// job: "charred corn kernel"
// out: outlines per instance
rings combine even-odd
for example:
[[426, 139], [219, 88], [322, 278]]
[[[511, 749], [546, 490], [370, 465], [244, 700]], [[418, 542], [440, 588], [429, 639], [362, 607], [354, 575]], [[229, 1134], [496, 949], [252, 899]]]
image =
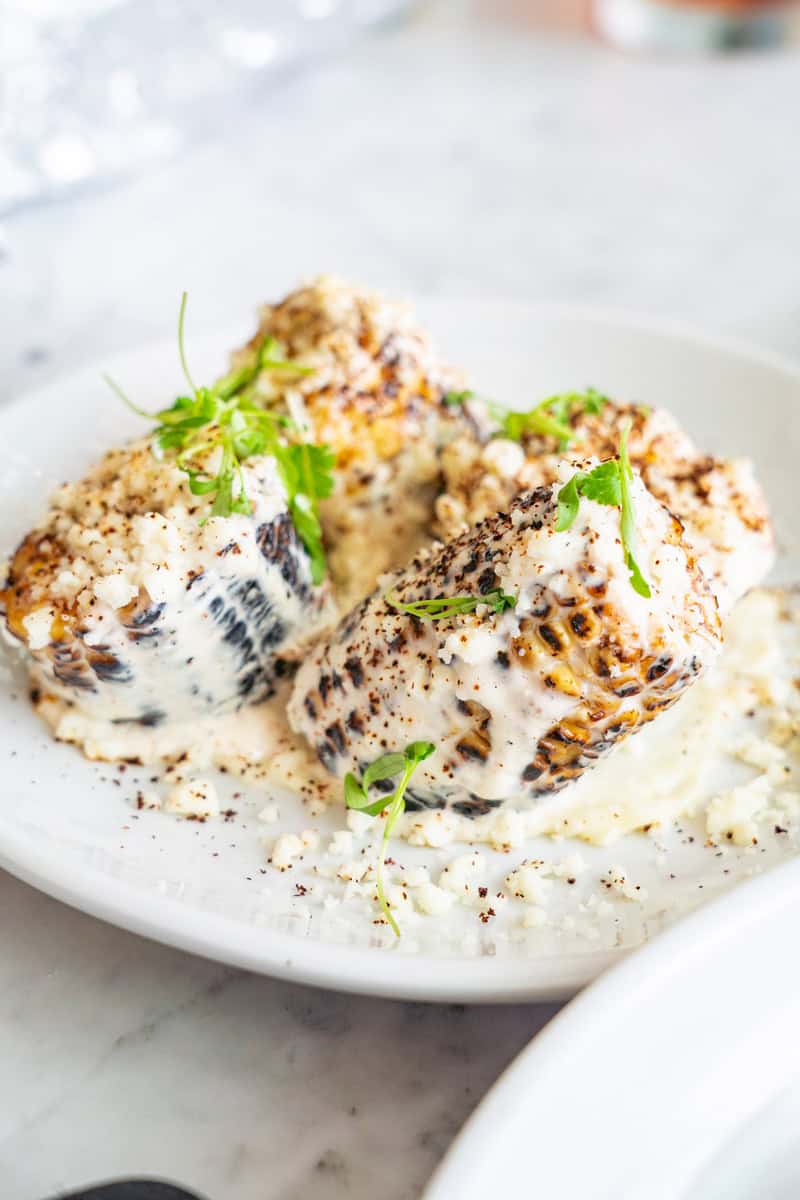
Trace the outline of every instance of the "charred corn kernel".
[[459, 375], [439, 362], [424, 331], [418, 326], [410, 309], [366, 289], [356, 288], [329, 277], [321, 277], [262, 310], [257, 335], [234, 356], [234, 367], [244, 364], [268, 335], [277, 339], [290, 358], [314, 367], [313, 374], [288, 379], [268, 370], [258, 381], [259, 394], [266, 405], [294, 415], [300, 407], [316, 441], [330, 445], [337, 455], [336, 490], [319, 508], [331, 572], [345, 608], [371, 590], [378, 574], [409, 558], [428, 537], [440, 475], [440, 455], [443, 444], [469, 425], [463, 412], [442, 402], [445, 392], [463, 385]]
[[428, 555], [421, 555], [393, 578], [392, 597], [402, 603], [440, 597], [485, 594], [495, 587], [516, 597], [516, 605], [497, 613], [488, 606], [435, 621], [405, 615], [377, 592], [345, 618], [329, 640], [317, 646], [298, 671], [288, 712], [294, 728], [308, 738], [326, 767], [336, 775], [363, 768], [388, 749], [401, 749], [412, 740], [433, 740], [438, 752], [419, 766], [407, 796], [409, 805], [450, 805], [465, 813], [481, 812], [509, 797], [535, 796], [562, 788], [682, 694], [718, 651], [720, 632], [717, 605], [677, 522], [636, 477], [633, 484], [640, 561], [653, 593], [647, 600], [633, 590], [623, 558], [617, 509], [584, 500], [583, 520], [568, 533], [555, 533], [559, 482], [519, 496], [507, 514], [498, 514]]
[[[589, 457], [604, 460], [617, 456], [622, 427], [630, 422], [629, 456], [651, 493], [679, 517], [685, 527], [685, 538], [710, 582], [724, 615], [744, 592], [761, 581], [774, 560], [774, 545], [767, 504], [748, 460], [718, 458], [701, 453], [667, 411], [609, 402], [597, 413], [586, 413], [577, 406], [570, 419], [573, 437], [565, 454], [577, 465]], [[436, 502], [436, 533], [445, 539], [457, 534], [463, 521], [471, 525], [508, 505], [513, 497], [528, 489], [554, 482], [564, 454], [551, 437], [528, 433], [523, 438], [524, 462], [502, 472], [494, 460], [487, 460], [481, 440], [472, 433], [464, 433], [446, 448], [442, 456], [444, 487]]]
[[7, 627], [28, 657], [38, 689], [71, 704], [91, 719], [152, 725], [222, 712], [263, 698], [273, 688], [277, 653], [286, 654], [294, 637], [315, 627], [325, 601], [325, 590], [311, 587], [309, 562], [286, 509], [285, 493], [272, 458], [250, 459], [244, 467], [253, 514], [209, 519], [209, 500], [191, 495], [182, 473], [170, 461], [156, 459], [147, 440], [108, 453], [80, 482], [62, 487], [40, 527], [25, 537], [10, 562], [1, 596]]

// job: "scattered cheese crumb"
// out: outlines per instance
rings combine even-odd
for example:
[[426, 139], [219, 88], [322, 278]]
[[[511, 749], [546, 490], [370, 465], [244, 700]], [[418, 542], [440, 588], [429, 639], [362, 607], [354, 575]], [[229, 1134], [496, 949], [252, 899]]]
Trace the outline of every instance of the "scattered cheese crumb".
[[428, 868], [424, 866], [418, 866], [405, 870], [403, 880], [406, 885], [413, 888], [421, 887], [430, 882], [430, 873]]
[[771, 796], [772, 786], [767, 775], [763, 774], [747, 783], [731, 789], [712, 798], [706, 813], [706, 831], [713, 840], [731, 839], [737, 845], [754, 844], [757, 840], [758, 829], [756, 822]]
[[341, 863], [336, 872], [336, 876], [345, 881], [360, 881], [364, 879], [373, 872], [373, 864], [365, 855], [359, 858], [348, 862]]
[[268, 824], [274, 824], [280, 819], [280, 810], [277, 804], [271, 803], [262, 808], [258, 815], [258, 820], [263, 823]]
[[356, 810], [350, 809], [347, 814], [347, 822], [348, 828], [356, 837], [360, 837], [364, 835], [372, 828], [375, 818]]
[[541, 906], [545, 904], [553, 885], [551, 880], [543, 878], [536, 866], [531, 863], [524, 863], [506, 876], [505, 885], [511, 895], [530, 905]]
[[339, 830], [334, 833], [328, 847], [328, 853], [335, 856], [338, 855], [348, 856], [353, 854], [354, 850], [354, 838], [353, 833], [347, 830]]
[[300, 837], [295, 834], [285, 834], [278, 838], [274, 843], [270, 860], [272, 865], [277, 869], [283, 871], [290, 867], [293, 859], [301, 855], [305, 849], [304, 844]]
[[482, 856], [474, 852], [470, 854], [465, 854], [453, 859], [440, 874], [438, 886], [454, 893], [462, 898], [475, 899], [483, 899], [479, 893], [486, 890], [479, 886], [477, 878], [485, 876], [485, 864]]
[[601, 884], [609, 891], [626, 900], [642, 902], [647, 898], [647, 891], [642, 887], [630, 881], [623, 867], [613, 865], [601, 878]]
[[756, 737], [751, 737], [742, 740], [733, 751], [735, 757], [746, 764], [767, 771], [772, 767], [782, 765], [786, 758], [786, 752], [779, 746], [765, 739]]
[[454, 902], [455, 897], [452, 893], [430, 882], [427, 882], [414, 889], [413, 894], [414, 901], [421, 912], [434, 916], [439, 916], [446, 912]]
[[211, 781], [194, 778], [180, 783], [171, 789], [165, 805], [166, 810], [185, 817], [203, 819], [218, 814], [219, 807], [216, 789]]
[[24, 617], [22, 623], [27, 633], [29, 650], [39, 650], [47, 646], [51, 639], [51, 628], [56, 615], [54, 609], [48, 606], [38, 608]]

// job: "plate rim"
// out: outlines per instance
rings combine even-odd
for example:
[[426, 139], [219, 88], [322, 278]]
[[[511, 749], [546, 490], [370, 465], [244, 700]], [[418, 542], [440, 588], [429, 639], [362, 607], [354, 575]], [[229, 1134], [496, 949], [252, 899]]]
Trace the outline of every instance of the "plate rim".
[[[172, 898], [151, 893], [97, 870], [84, 870], [79, 881], [93, 880], [92, 890], [79, 886], [70, 870], [63, 866], [55, 849], [49, 853], [0, 817], [0, 867], [15, 877], [75, 909], [155, 941], [220, 962], [286, 980], [351, 993], [387, 998], [444, 1003], [511, 1003], [567, 999], [632, 952], [623, 948], [517, 959], [487, 956], [475, 957], [408, 955], [391, 947], [354, 947], [247, 924], [220, 914], [204, 912], [200, 923], [197, 911]], [[614, 307], [527, 300], [499, 295], [455, 297], [423, 293], [411, 297], [413, 304], [430, 312], [435, 308], [484, 310], [500, 304], [537, 320], [554, 320], [598, 325], [693, 345], [776, 371], [800, 387], [800, 360], [732, 335], [715, 333], [680, 319], [665, 318]], [[174, 347], [174, 338], [162, 337], [118, 350], [96, 365], [97, 360], [50, 377], [35, 388], [20, 392], [0, 408], [0, 419], [21, 404], [40, 402], [55, 390], [98, 380], [103, 370], [119, 374], [127, 362], [162, 356]], [[234, 343], [241, 332], [241, 324], [213, 332], [200, 328], [194, 336], [213, 349]]]
[[208, 959], [275, 978], [347, 993], [388, 999], [444, 1003], [515, 1003], [533, 1000], [562, 1000], [576, 993], [602, 971], [632, 952], [624, 948], [526, 959], [444, 957], [422, 954], [409, 955], [393, 947], [354, 947], [240, 922], [227, 916], [186, 907], [172, 897], [146, 891], [95, 869], [83, 869], [81, 880], [91, 877], [95, 881], [91, 893], [75, 884], [74, 873], [62, 866], [55, 849], [51, 854], [30, 845], [30, 839], [0, 821], [0, 867], [18, 879], [70, 907], [138, 935]]

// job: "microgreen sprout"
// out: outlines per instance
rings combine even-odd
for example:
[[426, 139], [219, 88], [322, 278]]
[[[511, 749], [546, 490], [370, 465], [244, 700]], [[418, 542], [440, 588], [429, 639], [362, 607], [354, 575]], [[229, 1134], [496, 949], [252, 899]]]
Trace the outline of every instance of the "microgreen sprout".
[[399, 601], [393, 590], [384, 596], [384, 600], [391, 607], [419, 619], [437, 620], [448, 618], [455, 615], [474, 612], [480, 605], [486, 605], [493, 613], [501, 613], [515, 605], [518, 598], [499, 589], [492, 589], [484, 594], [475, 596], [463, 595], [406, 602]]
[[620, 511], [620, 526], [623, 551], [633, 589], [644, 598], [651, 597], [651, 591], [635, 559], [637, 543], [634, 506], [629, 484], [633, 476], [627, 445], [631, 422], [626, 422], [621, 431], [618, 457], [600, 464], [589, 472], [576, 472], [559, 491], [556, 532], [569, 531], [577, 518], [581, 496], [601, 504], [618, 507]]
[[[174, 452], [176, 466], [187, 475], [191, 494], [212, 498], [210, 517], [228, 517], [235, 513], [250, 515], [253, 507], [246, 488], [242, 463], [250, 457], [272, 455], [287, 492], [287, 505], [298, 535], [309, 555], [312, 581], [318, 585], [325, 575], [325, 560], [317, 503], [331, 494], [334, 484], [332, 472], [336, 457], [328, 446], [289, 440], [286, 435], [297, 436], [298, 430], [290, 419], [263, 407], [256, 394], [257, 379], [263, 371], [306, 376], [315, 369], [286, 359], [276, 338], [267, 336], [244, 365], [235, 368], [209, 387], [196, 387], [189, 369], [185, 349], [184, 330], [187, 294], [183, 292], [178, 319], [178, 348], [182, 370], [191, 394], [179, 396], [170, 407], [151, 414], [135, 405], [116, 382], [105, 375], [105, 380], [132, 411], [157, 423], [152, 436], [156, 453]], [[218, 449], [217, 467], [210, 472], [200, 463]]]
[[[520, 442], [527, 433], [553, 437], [557, 440], [559, 450], [566, 449], [575, 436], [570, 422], [575, 416], [599, 414], [609, 399], [594, 388], [588, 388], [582, 392], [569, 392], [559, 393], [546, 398], [526, 412], [512, 411], [492, 401], [484, 401], [488, 411], [500, 426], [498, 435]], [[455, 391], [444, 394], [444, 403], [451, 407], [462, 405], [477, 396], [473, 391]]]
[[[352, 773], [347, 774], [343, 783], [346, 807], [374, 816], [387, 812], [376, 869], [376, 890], [381, 909], [396, 936], [400, 937], [400, 931], [385, 894], [383, 875], [388, 840], [405, 808], [405, 793], [412, 775], [419, 764], [435, 752], [435, 744], [424, 741], [416, 741], [407, 746], [403, 752], [394, 752], [383, 755], [367, 767], [360, 780]], [[394, 778], [399, 774], [400, 778], [391, 796], [382, 795], [376, 801], [369, 797], [369, 788], [375, 783]]]
[[447, 391], [443, 396], [443, 401], [447, 407], [457, 407], [462, 406], [477, 396], [473, 390]]

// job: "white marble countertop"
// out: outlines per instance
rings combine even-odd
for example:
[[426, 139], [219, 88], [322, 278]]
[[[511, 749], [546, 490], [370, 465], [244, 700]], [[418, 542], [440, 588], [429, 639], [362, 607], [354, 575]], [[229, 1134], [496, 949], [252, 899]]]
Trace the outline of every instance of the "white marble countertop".
[[[330, 270], [400, 292], [504, 294], [618, 306], [687, 319], [800, 355], [800, 178], [796, 116], [800, 106], [800, 69], [790, 55], [707, 62], [630, 61], [583, 41], [482, 27], [452, 4], [266, 96], [232, 129], [134, 183], [16, 215], [0, 239], [0, 400], [119, 348], [171, 332], [178, 293], [189, 288], [195, 328], [222, 321], [315, 271]], [[412, 1200], [472, 1106], [552, 1010], [542, 1007], [460, 1010], [351, 999], [248, 976], [143, 941], [64, 908], [3, 876], [0, 970], [0, 1172], [3, 1200], [33, 1200], [93, 1180], [125, 1173], [162, 1175], [195, 1187], [213, 1200]]]

